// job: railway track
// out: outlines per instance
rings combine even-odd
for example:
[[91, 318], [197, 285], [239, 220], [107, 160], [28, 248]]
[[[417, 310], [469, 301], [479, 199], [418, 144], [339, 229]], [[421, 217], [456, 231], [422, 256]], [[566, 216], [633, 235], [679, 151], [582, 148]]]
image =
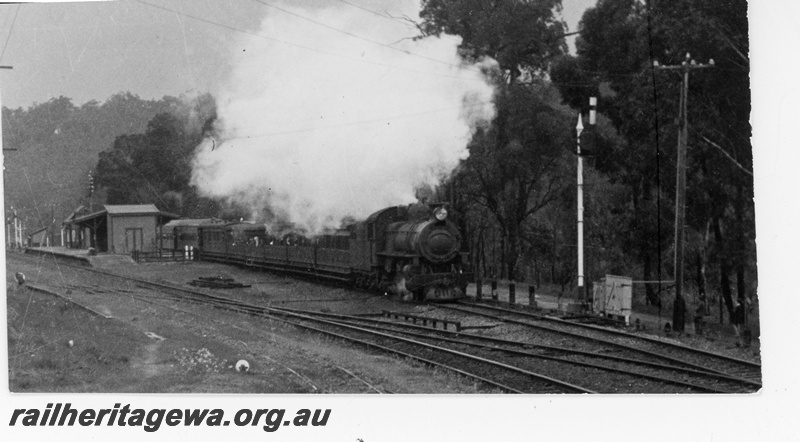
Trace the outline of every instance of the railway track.
[[[130, 281], [138, 288], [168, 293], [185, 301], [202, 303], [243, 313], [278, 318], [295, 326], [410, 358], [432, 365], [447, 368], [503, 391], [519, 393], [593, 392], [641, 392], [654, 393], [691, 392], [736, 393], [757, 391], [762, 384], [751, 377], [740, 376], [719, 362], [724, 356], [682, 346], [589, 325], [572, 323], [554, 318], [484, 304], [464, 303], [457, 306], [436, 306], [460, 314], [477, 315], [499, 321], [593, 342], [589, 350], [565, 346], [541, 345], [528, 341], [512, 341], [471, 333], [447, 332], [359, 317], [255, 305], [176, 286], [154, 282], [81, 266], [66, 265], [74, 268]], [[697, 361], [697, 350], [705, 357], [716, 357], [717, 365], [712, 369]], [[588, 376], [610, 379], [605, 385], [581, 382]], [[614, 352], [598, 351], [597, 345], [615, 347]], [[646, 344], [621, 343], [615, 341], [632, 339]], [[686, 362], [685, 352], [694, 353], [694, 361]], [[672, 355], [662, 354], [665, 345], [673, 348]], [[621, 349], [638, 357], [616, 355]], [[87, 292], [103, 290], [99, 287], [88, 287]], [[760, 365], [754, 364], [760, 381]], [[615, 338], [607, 339], [608, 333], [617, 334]], [[676, 356], [676, 347], [685, 353]], [[120, 290], [131, 296], [133, 290]]]
[[[493, 388], [512, 393], [593, 393], [593, 391], [511, 365], [415, 339], [406, 338], [371, 329], [315, 317], [242, 302], [152, 282], [154, 288], [172, 292], [169, 297], [175, 297], [175, 291], [182, 292], [178, 296], [183, 300], [241, 313], [280, 320], [296, 327], [369, 347], [434, 366], [447, 369], [481, 382]], [[28, 286], [33, 289], [44, 293], [48, 290], [34, 286]]]
[[539, 335], [543, 332], [557, 336], [567, 337], [574, 340], [580, 340], [608, 347], [643, 361], [657, 361], [702, 372], [726, 376], [739, 379], [742, 385], [748, 385], [748, 391], [756, 391], [761, 388], [761, 364], [647, 336], [635, 335], [624, 331], [586, 324], [572, 322], [557, 318], [520, 310], [473, 302], [462, 302], [455, 306], [438, 306], [442, 309], [470, 315], [477, 315], [503, 323], [516, 325], [535, 330]]
[[[558, 376], [563, 379], [566, 372], [577, 379], [567, 379], [571, 385], [584, 385], [583, 392], [596, 390], [602, 393], [636, 392], [659, 393], [701, 392], [706, 393], [730, 393], [747, 391], [733, 378], [666, 365], [648, 364], [609, 355], [597, 354], [550, 346], [536, 346], [524, 342], [498, 339], [402, 323], [396, 323], [354, 316], [259, 306], [220, 297], [190, 292], [180, 294], [183, 301], [205, 304], [251, 315], [271, 317], [280, 316], [282, 320], [295, 326], [410, 358], [432, 365], [450, 369], [504, 391], [519, 393], [558, 393], [563, 391], [546, 382]], [[146, 302], [153, 302], [153, 298], [174, 297], [127, 290], [95, 291], [96, 287], [71, 285], [74, 289], [100, 293], [121, 292]], [[603, 381], [585, 385], [587, 376], [602, 376]], [[565, 370], [563, 366], [578, 367], [580, 371]], [[138, 288], [147, 289], [147, 285], [137, 283]], [[37, 291], [48, 292], [34, 286], [29, 286]], [[79, 304], [82, 308], [98, 313], [90, 308]], [[531, 383], [529, 376], [540, 382]], [[331, 326], [345, 330], [330, 330]], [[365, 338], [365, 328], [371, 330]], [[469, 367], [469, 371], [458, 367]], [[499, 377], [503, 382], [493, 380]]]
[[[695, 370], [673, 365], [645, 361], [608, 354], [585, 351], [567, 347], [534, 344], [524, 341], [503, 339], [460, 331], [435, 328], [422, 325], [392, 322], [364, 317], [315, 312], [302, 312], [315, 316], [325, 317], [338, 322], [356, 324], [389, 332], [412, 336], [416, 339], [428, 340], [461, 348], [466, 347], [479, 348], [492, 355], [504, 354], [506, 358], [519, 362], [521, 358], [526, 358], [540, 370], [549, 365], [550, 369], [562, 376], [569, 370], [564, 367], [572, 367], [575, 379], [569, 381], [606, 393], [617, 393], [621, 391], [628, 393], [674, 393], [679, 392], [728, 393], [744, 393], [754, 391], [754, 387], [746, 380], [727, 375]], [[587, 376], [600, 375], [604, 381], [585, 385]], [[623, 388], [615, 390], [620, 382], [624, 383]], [[616, 382], [609, 377], [617, 376]]]
[[384, 330], [377, 330], [320, 318], [303, 313], [246, 303], [221, 297], [156, 283], [152, 283], [156, 288], [181, 292], [181, 296], [191, 301], [252, 315], [276, 318], [294, 326], [384, 351], [456, 372], [506, 392], [519, 393], [595, 393], [593, 391], [532, 371], [491, 359], [441, 346], [433, 343], [402, 337], [388, 333]]
[[[307, 315], [239, 301], [199, 291], [117, 274], [111, 272], [79, 266], [65, 265], [80, 271], [90, 272], [127, 281], [143, 291], [107, 289], [95, 286], [84, 286], [71, 284], [69, 290], [84, 290], [88, 293], [121, 294], [132, 297], [158, 298], [154, 293], [163, 294], [162, 299], [168, 298], [207, 305], [236, 312], [279, 320], [299, 328], [334, 337], [437, 367], [448, 369], [486, 385], [490, 389], [513, 393], [594, 393], [594, 391], [530, 370], [490, 358], [441, 346], [431, 342], [390, 334], [383, 331], [328, 320]], [[28, 288], [62, 297], [84, 308], [90, 308], [57, 293], [54, 288], [42, 287], [29, 283]], [[57, 288], [67, 289], [66, 284]]]

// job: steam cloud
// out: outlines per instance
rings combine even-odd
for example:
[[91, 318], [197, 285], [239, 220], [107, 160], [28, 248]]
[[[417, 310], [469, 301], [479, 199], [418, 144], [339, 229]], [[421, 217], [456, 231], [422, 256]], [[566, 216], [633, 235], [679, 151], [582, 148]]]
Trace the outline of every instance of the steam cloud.
[[[345, 216], [360, 219], [383, 207], [414, 202], [414, 190], [419, 185], [434, 185], [449, 174], [468, 153], [466, 146], [475, 128], [493, 119], [492, 89], [480, 71], [494, 67], [491, 60], [476, 66], [463, 65], [457, 53], [458, 39], [453, 37], [410, 40], [418, 31], [339, 3], [337, 7], [304, 9], [280, 5], [304, 17], [367, 39], [388, 44], [383, 47], [272, 9], [257, 34], [271, 38], [249, 37], [239, 43], [232, 78], [218, 97], [218, 141], [209, 140], [198, 146], [194, 160], [192, 182], [205, 194], [250, 207], [255, 220], [264, 221], [265, 207], [273, 215], [312, 232], [338, 225]], [[406, 8], [396, 14], [418, 15], [418, 0], [391, 3], [394, 9], [402, 2]]]

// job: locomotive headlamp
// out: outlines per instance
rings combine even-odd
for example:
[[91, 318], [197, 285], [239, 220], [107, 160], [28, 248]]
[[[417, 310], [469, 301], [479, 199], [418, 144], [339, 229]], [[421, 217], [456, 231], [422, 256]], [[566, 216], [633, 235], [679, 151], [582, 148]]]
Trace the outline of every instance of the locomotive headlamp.
[[435, 218], [439, 221], [444, 221], [447, 217], [448, 213], [446, 208], [442, 207], [441, 207], [436, 210], [435, 214]]

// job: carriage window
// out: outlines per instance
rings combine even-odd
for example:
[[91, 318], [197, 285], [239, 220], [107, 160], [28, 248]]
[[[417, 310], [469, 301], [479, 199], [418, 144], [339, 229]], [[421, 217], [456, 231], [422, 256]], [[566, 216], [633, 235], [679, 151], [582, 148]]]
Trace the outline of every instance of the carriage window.
[[369, 224], [368, 226], [367, 239], [370, 240], [374, 240], [375, 238], [375, 228], [374, 224]]

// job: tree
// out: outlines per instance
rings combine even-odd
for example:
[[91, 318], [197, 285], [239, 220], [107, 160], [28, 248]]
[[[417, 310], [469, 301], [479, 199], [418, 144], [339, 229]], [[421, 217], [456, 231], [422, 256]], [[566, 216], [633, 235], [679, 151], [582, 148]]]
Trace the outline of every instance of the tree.
[[561, 12], [561, 0], [532, 0], [528, 1], [510, 0], [423, 0], [420, 15], [423, 21], [419, 27], [424, 35], [439, 35], [443, 33], [461, 36], [463, 40], [460, 48], [463, 57], [472, 62], [488, 56], [498, 62], [502, 71], [510, 73], [510, 82], [516, 81], [522, 73], [537, 73], [546, 72], [550, 59], [567, 51], [564, 36], [565, 24], [555, 16], [555, 12]]
[[190, 106], [176, 106], [172, 112], [159, 113], [150, 120], [144, 133], [123, 135], [116, 138], [111, 149], [100, 153], [96, 169], [96, 181], [98, 188], [104, 192], [106, 202], [113, 204], [155, 203], [160, 208], [189, 216], [202, 215], [218, 215], [218, 205], [212, 201], [199, 197], [196, 190], [190, 184], [191, 160], [194, 150], [212, 126], [216, 115], [213, 99], [208, 96], [202, 96]]
[[[572, 168], [569, 153], [574, 142], [569, 135], [574, 132], [570, 129], [571, 118], [568, 112], [547, 99], [557, 99], [544, 88], [537, 88], [525, 85], [517, 85], [495, 105], [505, 108], [507, 115], [506, 124], [501, 128], [497, 125], [476, 134], [469, 146], [470, 155], [464, 162], [459, 174], [460, 190], [467, 200], [492, 217], [492, 224], [500, 232], [500, 274], [511, 279], [516, 279], [518, 258], [523, 254], [523, 243], [526, 232], [526, 224], [541, 210], [562, 196], [563, 192], [572, 185]], [[499, 144], [497, 139], [508, 139], [509, 143]], [[501, 129], [507, 132], [500, 134]]]
[[464, 204], [470, 206], [470, 234], [477, 235], [472, 241], [483, 257], [488, 250], [499, 257], [499, 274], [512, 279], [516, 278], [518, 258], [523, 255], [525, 226], [536, 213], [556, 199], [565, 188], [563, 169], [566, 163], [570, 133], [567, 116], [543, 81], [551, 59], [565, 52], [564, 25], [555, 15], [561, 8], [561, 0], [536, 0], [528, 1], [506, 0], [489, 1], [473, 0], [423, 0], [420, 27], [423, 35], [454, 34], [462, 37], [460, 53], [467, 61], [477, 61], [489, 56], [498, 62], [500, 72], [495, 78], [497, 115], [491, 127], [477, 132], [469, 146], [470, 154], [456, 178]]
[[15, 208], [29, 231], [41, 227], [53, 227], [57, 230], [59, 222], [85, 201], [88, 185], [88, 176], [98, 161], [98, 153], [109, 147], [117, 136], [127, 133], [136, 133], [144, 130], [148, 121], [159, 111], [167, 111], [175, 107], [176, 99], [144, 100], [127, 92], [109, 97], [103, 104], [92, 100], [79, 106], [74, 105], [69, 97], [58, 97], [43, 103], [36, 103], [26, 109], [3, 109], [4, 148], [15, 150], [6, 152], [5, 189], [6, 206]]
[[[638, 238], [631, 236], [630, 247], [637, 248], [647, 276], [655, 244], [669, 244], [660, 228], [652, 229], [659, 222], [668, 229], [673, 225], [662, 211], [670, 207], [674, 188], [675, 122], [681, 79], [673, 74], [656, 72], [652, 68], [653, 58], [664, 64], [682, 63], [687, 52], [698, 61], [715, 60], [716, 67], [691, 76], [689, 96], [690, 153], [688, 167], [687, 223], [693, 236], [704, 241], [703, 246], [695, 249], [698, 272], [704, 272], [706, 259], [713, 259], [719, 269], [719, 286], [726, 303], [732, 312], [729, 272], [736, 268], [738, 296], [743, 297], [748, 290], [745, 274], [755, 267], [753, 238], [752, 165], [749, 117], [750, 104], [747, 29], [747, 5], [745, 0], [710, 2], [687, 0], [642, 3], [635, 0], [599, 0], [595, 8], [588, 9], [581, 20], [576, 59], [561, 59], [550, 72], [567, 103], [576, 103], [583, 88], [601, 92], [600, 106], [626, 141], [613, 155], [605, 170], [617, 181], [628, 185], [634, 213], [631, 219], [650, 231]], [[705, 285], [705, 276], [697, 275], [698, 284]]]

